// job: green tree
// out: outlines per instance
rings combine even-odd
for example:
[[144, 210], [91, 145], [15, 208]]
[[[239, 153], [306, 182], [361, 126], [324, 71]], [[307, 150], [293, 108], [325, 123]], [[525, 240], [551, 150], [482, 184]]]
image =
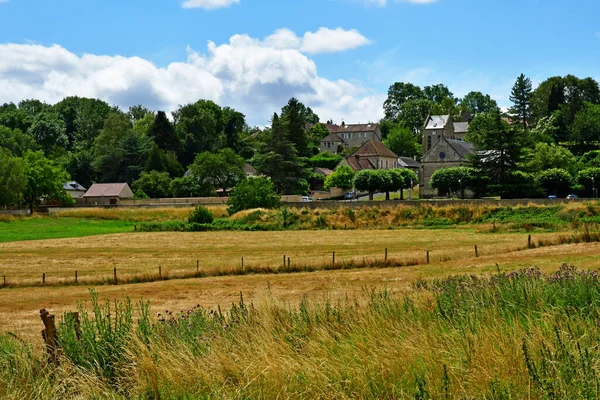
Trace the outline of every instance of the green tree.
[[[408, 101], [424, 99], [424, 93], [420, 87], [409, 83], [397, 82], [389, 87], [387, 98], [384, 104], [385, 119], [391, 121], [398, 121], [402, 111], [401, 109], [402, 105]], [[421, 125], [425, 119], [424, 116]], [[412, 128], [410, 125], [406, 127]]]
[[177, 154], [181, 151], [181, 142], [172, 124], [169, 120], [164, 111], [158, 111], [154, 118], [154, 122], [149, 130], [148, 135], [156, 144], [160, 149], [173, 152]]
[[[408, 100], [400, 106], [400, 112], [396, 121], [400, 125], [408, 128], [416, 135], [420, 134], [427, 116], [431, 113], [435, 106], [435, 103], [427, 99]], [[447, 110], [442, 113], [446, 114]]]
[[286, 106], [282, 110], [280, 121], [282, 123], [287, 139], [295, 146], [297, 153], [300, 157], [308, 157], [312, 154], [309, 148], [309, 140], [306, 128], [307, 122], [304, 113], [306, 107], [295, 98], [291, 98]]
[[169, 196], [171, 181], [169, 174], [165, 172], [152, 171], [150, 172], [141, 172], [139, 179], [135, 180], [132, 185], [133, 192], [142, 191], [152, 198], [165, 198]]
[[127, 113], [132, 123], [133, 124], [147, 117], [149, 114], [153, 116], [154, 113], [144, 106], [140, 104], [141, 105], [137, 105], [129, 107], [129, 109]]
[[120, 113], [116, 107], [112, 107], [107, 103], [101, 100], [88, 98], [76, 97], [68, 97], [56, 104], [53, 108], [61, 117], [65, 123], [66, 128], [66, 132], [71, 148], [82, 149], [88, 149], [93, 145], [94, 141], [104, 126], [104, 122], [110, 114]]
[[15, 129], [13, 130], [8, 127], [0, 126], [0, 146], [10, 150], [12, 154], [19, 157], [23, 156], [26, 152], [30, 150], [34, 151], [39, 149], [39, 147], [34, 139], [30, 136], [24, 133], [19, 129]]
[[183, 175], [185, 171], [177, 159], [174, 153], [161, 150], [155, 143], [153, 143], [145, 165], [145, 171], [148, 172], [152, 171], [167, 172], [173, 177], [179, 177]]
[[212, 197], [216, 196], [216, 191], [212, 187], [202, 184], [198, 179], [191, 175], [187, 175], [180, 178], [173, 179], [170, 186], [170, 193], [173, 197], [177, 198], [200, 197]]
[[150, 198], [142, 189], [138, 189], [134, 194], [133, 200], [149, 200]]
[[44, 151], [47, 156], [55, 146], [64, 149], [68, 147], [68, 138], [66, 134], [66, 128], [64, 122], [57, 113], [50, 112], [40, 112], [35, 118], [31, 126], [27, 132]]
[[201, 185], [210, 187], [214, 189], [228, 189], [232, 188], [240, 181], [245, 178], [245, 172], [244, 170], [245, 160], [239, 156], [231, 148], [225, 148], [216, 153], [204, 152], [197, 155], [194, 163], [190, 166], [191, 174], [199, 181]]
[[309, 137], [310, 145], [314, 148], [318, 149], [321, 141], [330, 134], [326, 124], [321, 123], [317, 123], [310, 128]]
[[442, 105], [447, 99], [451, 99], [451, 103], [445, 105], [454, 105], [456, 102], [454, 95], [449, 89], [448, 87], [442, 84], [436, 84], [438, 85], [425, 86], [423, 89], [423, 93], [425, 98], [437, 104]]
[[397, 155], [411, 158], [421, 154], [421, 145], [418, 139], [410, 129], [400, 126], [396, 126], [388, 133], [387, 138], [383, 140], [384, 144]]
[[549, 117], [544, 117], [540, 119], [535, 127], [529, 131], [529, 138], [530, 144], [534, 146], [538, 143], [543, 143], [552, 144], [556, 142], [559, 138], [559, 132], [560, 128], [557, 121], [557, 115], [552, 115]]
[[149, 136], [155, 121], [155, 115], [150, 112], [146, 114], [141, 118], [137, 119], [133, 122], [133, 131], [137, 133], [145, 136]]
[[459, 166], [455, 167], [444, 168], [437, 170], [432, 174], [430, 182], [431, 187], [438, 190], [439, 195], [457, 192], [461, 198], [464, 198], [464, 191], [475, 188], [476, 171], [472, 167]]
[[50, 200], [57, 199], [64, 203], [70, 203], [74, 200], [63, 190], [63, 185], [71, 179], [66, 171], [44, 156], [42, 151], [35, 152], [29, 151], [23, 156], [23, 171], [26, 183], [22, 193], [24, 201], [28, 204], [32, 213], [34, 206], [40, 204], [41, 199]]
[[416, 174], [412, 170], [405, 168], [399, 168], [391, 170], [392, 174], [392, 178], [396, 181], [400, 191], [400, 200], [404, 200], [404, 195], [403, 190], [411, 188], [414, 184], [418, 183], [418, 178]]
[[510, 176], [511, 172], [518, 170], [526, 157], [524, 150], [525, 138], [524, 132], [517, 126], [510, 126], [503, 120], [499, 111], [487, 114], [481, 114], [474, 118], [470, 125], [465, 139], [472, 143], [478, 151], [470, 157], [474, 167], [480, 171], [481, 176], [490, 179], [488, 190], [490, 194], [499, 194], [505, 196], [511, 196], [511, 185]]
[[312, 157], [308, 160], [310, 167], [315, 168], [325, 168], [329, 169], [334, 170], [337, 166], [342, 160], [343, 156], [337, 154], [333, 154], [328, 152], [322, 152]]
[[4, 148], [0, 147], [0, 206], [5, 207], [18, 203], [20, 199], [25, 186], [26, 180], [24, 174], [22, 162], [19, 158], [13, 156], [10, 151]]
[[12, 103], [0, 106], [0, 125], [8, 128], [12, 130], [19, 130], [22, 132], [27, 132], [33, 121], [33, 117], [23, 110], [17, 108], [17, 106]]
[[258, 164], [258, 171], [262, 174], [270, 177], [277, 192], [283, 194], [304, 194], [308, 189], [308, 185], [307, 178], [309, 174], [305, 166], [306, 159], [299, 157], [295, 147], [292, 142], [288, 140], [278, 115], [274, 114], [272, 121], [272, 126], [265, 144], [257, 158]]
[[34, 118], [38, 116], [39, 114], [50, 111], [52, 107], [48, 104], [40, 101], [36, 99], [26, 99], [19, 102], [18, 107], [29, 115]]
[[357, 173], [354, 180], [354, 187], [359, 191], [367, 191], [369, 194], [369, 200], [373, 200], [375, 192], [379, 191], [384, 190], [392, 185], [392, 179], [390, 175], [383, 173], [379, 170], [362, 170]]
[[537, 143], [527, 164], [528, 169], [535, 172], [541, 172], [549, 169], [556, 168], [563, 169], [574, 172], [577, 167], [577, 161], [574, 155], [566, 148], [553, 144], [541, 143]]
[[583, 192], [590, 197], [596, 197], [593, 189], [597, 190], [600, 185], [600, 167], [593, 167], [581, 170], [577, 175], [577, 182], [581, 185]]
[[186, 105], [174, 112], [175, 128], [177, 134], [183, 141], [183, 153], [181, 157], [182, 166], [187, 167], [194, 161], [196, 154], [204, 152], [214, 152], [222, 148], [225, 141], [223, 131], [224, 125], [223, 112], [220, 106], [209, 100], [200, 100], [195, 103]]
[[224, 131], [226, 142], [227, 147], [231, 148], [237, 152], [239, 149], [239, 140], [240, 136], [246, 127], [245, 115], [239, 112], [234, 109], [226, 106], [223, 110], [224, 127]]
[[536, 179], [538, 183], [548, 195], [553, 194], [562, 197], [566, 196], [570, 190], [573, 183], [573, 177], [569, 172], [563, 169], [555, 168], [543, 171], [538, 174]]
[[516, 116], [523, 126], [524, 131], [527, 131], [531, 118], [531, 110], [532, 92], [533, 92], [531, 80], [523, 74], [521, 74], [517, 79], [511, 91], [510, 100], [513, 104], [509, 111], [512, 115]]
[[227, 204], [229, 205], [228, 212], [231, 215], [243, 210], [258, 208], [275, 208], [279, 206], [280, 202], [280, 197], [276, 192], [273, 183], [270, 179], [263, 177], [246, 179], [238, 183], [232, 190]]
[[345, 165], [341, 166], [337, 169], [325, 179], [324, 187], [327, 191], [331, 188], [336, 187], [346, 189], [352, 188], [355, 172], [351, 167]]
[[579, 148], [589, 150], [592, 145], [597, 144], [600, 140], [600, 105], [590, 103], [586, 103], [583, 107], [576, 115], [570, 130], [570, 137], [571, 141], [577, 144]]
[[460, 103], [463, 108], [467, 111], [474, 116], [479, 114], [492, 112], [493, 111], [497, 111], [499, 108], [497, 102], [488, 95], [477, 91], [473, 91], [466, 94]]
[[69, 153], [63, 165], [66, 171], [70, 174], [71, 178], [87, 188], [95, 181], [95, 173], [93, 165], [94, 161], [94, 157], [91, 150], [83, 149], [78, 151]]

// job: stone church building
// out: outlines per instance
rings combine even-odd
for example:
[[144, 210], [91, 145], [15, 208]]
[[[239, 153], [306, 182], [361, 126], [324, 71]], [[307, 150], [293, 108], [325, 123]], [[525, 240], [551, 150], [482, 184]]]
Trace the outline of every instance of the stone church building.
[[421, 198], [443, 197], [447, 193], [440, 193], [430, 186], [430, 180], [432, 175], [436, 170], [444, 168], [466, 165], [470, 164], [468, 156], [474, 153], [474, 146], [470, 143], [463, 141], [468, 130], [469, 122], [465, 121], [458, 122], [454, 122], [451, 115], [438, 115], [434, 116], [428, 116], [424, 126], [422, 137], [422, 156], [420, 172], [420, 194]]

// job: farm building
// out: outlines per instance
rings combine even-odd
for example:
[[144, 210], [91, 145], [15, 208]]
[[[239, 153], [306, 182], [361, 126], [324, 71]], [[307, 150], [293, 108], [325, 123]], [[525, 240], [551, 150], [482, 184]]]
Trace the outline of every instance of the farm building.
[[64, 184], [63, 185], [63, 189], [75, 199], [81, 199], [87, 191], [88, 190], [77, 182], [73, 181], [71, 181]]
[[120, 201], [124, 199], [132, 199], [134, 195], [127, 183], [109, 183], [107, 184], [93, 184], [83, 197], [86, 205], [116, 205], [120, 204]]

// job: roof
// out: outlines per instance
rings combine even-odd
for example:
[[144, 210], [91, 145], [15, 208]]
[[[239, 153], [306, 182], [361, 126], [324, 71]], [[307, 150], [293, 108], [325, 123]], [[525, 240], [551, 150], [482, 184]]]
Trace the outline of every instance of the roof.
[[[379, 124], [375, 123], [369, 123], [365, 124], [344, 124], [340, 125], [334, 124], [324, 124], [328, 130], [331, 134], [349, 132], [374, 132], [379, 128]], [[308, 130], [314, 125], [307, 125], [307, 130]]]
[[359, 157], [367, 157], [374, 156], [385, 157], [398, 158], [398, 156], [384, 145], [381, 141], [368, 140], [352, 154], [352, 156]]
[[427, 120], [425, 125], [425, 129], [441, 129], [445, 127], [450, 117], [449, 115], [431, 115], [433, 116], [429, 116], [428, 120]]
[[330, 134], [320, 141], [323, 142], [338, 142], [343, 143], [343, 141], [338, 135], [334, 134]]
[[454, 149], [459, 155], [462, 158], [467, 158], [468, 155], [476, 153], [475, 152], [474, 145], [471, 143], [463, 141], [451, 139], [447, 139], [447, 141]]
[[315, 173], [325, 176], [328, 176], [332, 174], [334, 172], [330, 169], [326, 168], [315, 168]]
[[63, 189], [67, 191], [87, 191], [87, 189], [75, 181], [71, 181], [64, 184], [63, 185]]
[[454, 122], [454, 129], [455, 133], [467, 133], [469, 125], [469, 123], [467, 122]]
[[129, 188], [127, 183], [109, 183], [107, 184], [93, 184], [83, 197], [118, 197], [125, 189]]
[[417, 161], [409, 157], [399, 157], [399, 164], [404, 167], [409, 168], [420, 168], [421, 164]]
[[370, 160], [366, 158], [362, 158], [351, 156], [347, 156], [345, 159], [349, 166], [354, 170], [358, 172], [359, 171], [367, 169], [373, 169], [371, 170], [378, 169], [373, 165]]
[[258, 173], [258, 171], [251, 165], [247, 163], [244, 166], [244, 170], [247, 175], [257, 175]]

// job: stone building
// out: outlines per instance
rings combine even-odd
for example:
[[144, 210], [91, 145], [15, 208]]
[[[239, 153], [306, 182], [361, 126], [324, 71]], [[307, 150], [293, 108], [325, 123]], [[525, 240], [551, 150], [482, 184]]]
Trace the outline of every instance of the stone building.
[[399, 167], [398, 156], [384, 145], [381, 141], [370, 140], [366, 142], [351, 155], [344, 158], [337, 166], [348, 165], [356, 172], [367, 169], [391, 169]]
[[339, 147], [348, 148], [356, 148], [361, 146], [368, 141], [382, 141], [382, 135], [378, 124], [374, 124], [370, 123], [366, 124], [346, 124], [342, 121], [342, 125], [329, 124], [325, 124], [330, 134], [321, 141], [319, 148], [321, 152], [326, 151], [337, 155]]

